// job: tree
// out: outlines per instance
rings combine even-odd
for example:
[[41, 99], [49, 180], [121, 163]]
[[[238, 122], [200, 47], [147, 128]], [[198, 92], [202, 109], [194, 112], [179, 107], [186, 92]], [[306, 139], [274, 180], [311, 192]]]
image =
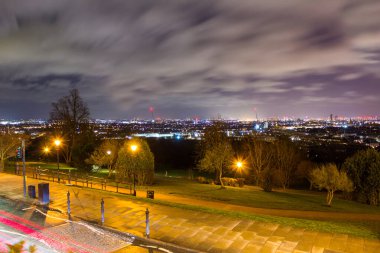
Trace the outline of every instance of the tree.
[[343, 166], [344, 169], [352, 180], [355, 187], [354, 195], [357, 201], [361, 196], [365, 198], [366, 202], [371, 205], [379, 205], [380, 189], [380, 153], [373, 149], [366, 149], [358, 152], [354, 155], [346, 160]]
[[316, 165], [312, 162], [308, 160], [303, 160], [297, 165], [297, 169], [295, 173], [296, 178], [299, 180], [303, 180], [303, 181], [307, 180], [309, 183], [309, 189], [311, 190], [313, 186], [313, 184], [311, 176], [311, 171], [313, 171], [315, 169]]
[[56, 102], [52, 104], [52, 110], [50, 114], [50, 119], [56, 126], [60, 132], [61, 135], [65, 137], [65, 145], [62, 153], [65, 159], [66, 163], [71, 164], [72, 160], [72, 155], [79, 135], [90, 131], [89, 126], [89, 118], [90, 114], [87, 106], [81, 98], [77, 89], [72, 89], [67, 96], [62, 97]]
[[319, 168], [312, 171], [311, 176], [313, 183], [320, 189], [326, 189], [327, 193], [326, 202], [328, 206], [331, 206], [332, 201], [334, 196], [334, 192], [338, 190], [349, 192], [353, 191], [353, 184], [344, 171], [338, 171], [336, 164], [326, 164], [328, 165], [323, 165]]
[[16, 150], [21, 144], [20, 135], [12, 133], [0, 133], [0, 171], [1, 173], [4, 169], [6, 159], [16, 156]]
[[199, 166], [200, 170], [206, 171], [212, 173], [216, 173], [216, 178], [220, 181], [221, 188], [225, 188], [222, 179], [224, 171], [231, 168], [231, 162], [233, 154], [232, 146], [227, 136], [224, 131], [224, 126], [220, 123], [216, 123], [206, 129], [202, 146], [202, 157], [199, 162]]
[[294, 179], [295, 173], [298, 165], [300, 161], [300, 153], [296, 146], [287, 138], [281, 138], [275, 142], [275, 166], [277, 170], [277, 178], [279, 182], [283, 189], [288, 188], [290, 184], [292, 179]]
[[256, 139], [258, 138], [246, 137], [244, 145], [246, 152], [245, 152], [248, 159], [249, 164], [253, 171], [254, 180], [256, 185], [262, 186], [263, 178], [263, 172], [269, 168], [271, 162], [272, 152], [270, 152], [270, 143], [262, 140]]
[[80, 170], [87, 172], [91, 170], [92, 168], [86, 161], [90, 156], [93, 152], [95, 148], [98, 144], [99, 143], [98, 139], [93, 131], [90, 128], [86, 131], [82, 132], [76, 136], [75, 142], [72, 147], [72, 159], [70, 163], [72, 166], [77, 168]]
[[111, 177], [112, 174], [118, 157], [119, 143], [117, 140], [111, 139], [107, 139], [102, 142], [94, 151], [91, 155], [89, 159], [86, 160], [87, 163], [96, 165], [100, 167], [106, 166], [109, 172], [108, 177]]
[[134, 138], [134, 139], [125, 141], [118, 153], [117, 161], [115, 166], [117, 178], [123, 182], [126, 178], [130, 181], [136, 181], [137, 184], [142, 185], [152, 184], [154, 179], [154, 156], [149, 147], [148, 143], [142, 139]]

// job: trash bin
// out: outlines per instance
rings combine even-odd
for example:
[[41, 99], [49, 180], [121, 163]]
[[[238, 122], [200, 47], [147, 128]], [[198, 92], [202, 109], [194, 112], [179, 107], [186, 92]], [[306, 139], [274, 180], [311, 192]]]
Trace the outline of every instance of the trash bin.
[[154, 199], [154, 191], [152, 190], [148, 190], [147, 193], [147, 198]]
[[42, 204], [48, 204], [50, 202], [49, 191], [49, 183], [39, 183], [38, 186], [38, 192], [39, 202]]
[[35, 199], [36, 197], [36, 190], [34, 185], [29, 185], [28, 188], [28, 194], [29, 198], [31, 198]]

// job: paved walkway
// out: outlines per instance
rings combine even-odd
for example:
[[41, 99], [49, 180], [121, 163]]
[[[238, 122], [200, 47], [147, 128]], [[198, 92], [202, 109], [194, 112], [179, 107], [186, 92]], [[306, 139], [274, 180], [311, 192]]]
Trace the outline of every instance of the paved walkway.
[[[102, 197], [105, 202], [105, 226], [143, 236], [145, 229], [145, 209], [149, 208], [151, 215], [151, 238], [202, 251], [213, 252], [250, 252], [274, 253], [329, 252], [370, 253], [380, 252], [380, 241], [363, 239], [341, 234], [334, 234], [317, 232], [275, 224], [264, 223], [247, 220], [242, 220], [200, 212], [186, 210], [148, 203], [142, 201], [130, 199], [114, 193], [107, 192], [54, 183], [50, 182], [51, 207], [66, 211], [66, 191], [71, 192], [72, 215], [90, 220], [100, 221], [100, 202]], [[0, 194], [15, 199], [22, 199], [22, 177], [0, 173]], [[37, 184], [39, 180], [28, 179], [28, 184]]]
[[[189, 198], [178, 196], [165, 194], [155, 193], [155, 199], [184, 204], [202, 206], [206, 207], [210, 207], [223, 210], [236, 210], [247, 213], [268, 215], [275, 216], [285, 217], [306, 219], [329, 220], [341, 220], [345, 221], [349, 220], [360, 221], [375, 221], [380, 222], [380, 214], [368, 214], [341, 212], [315, 211], [288, 210], [284, 209], [275, 209], [261, 208], [237, 205], [233, 204], [229, 204], [221, 201], [210, 201], [199, 199], [189, 197]], [[137, 196], [145, 196], [146, 192], [142, 191], [137, 191]], [[107, 189], [111, 187], [107, 187]]]

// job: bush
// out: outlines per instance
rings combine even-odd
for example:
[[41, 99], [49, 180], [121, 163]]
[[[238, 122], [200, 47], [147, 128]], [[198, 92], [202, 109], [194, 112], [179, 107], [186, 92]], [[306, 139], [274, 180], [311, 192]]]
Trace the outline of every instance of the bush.
[[205, 177], [199, 176], [195, 179], [200, 183], [203, 184], [207, 183], [207, 181]]
[[206, 177], [199, 176], [197, 178], [196, 176], [196, 181], [202, 184], [209, 184], [213, 185], [215, 184], [214, 180], [205, 178]]
[[237, 178], [236, 181], [237, 179], [238, 186], [242, 188], [244, 185], [245, 179], [243, 178]]
[[237, 179], [234, 178], [224, 177], [222, 179], [223, 184], [227, 186], [230, 186], [235, 187], [239, 184], [238, 183]]

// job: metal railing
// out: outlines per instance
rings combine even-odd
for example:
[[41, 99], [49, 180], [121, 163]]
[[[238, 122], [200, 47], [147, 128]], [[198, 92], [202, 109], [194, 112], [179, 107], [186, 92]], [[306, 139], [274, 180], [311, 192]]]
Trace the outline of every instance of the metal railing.
[[[115, 180], [92, 176], [86, 174], [82, 174], [68, 170], [68, 172], [62, 171], [58, 171], [54, 169], [47, 169], [32, 167], [26, 167], [26, 175], [35, 179], [46, 181], [50, 181], [64, 184], [69, 185], [73, 185], [81, 187], [91, 188], [120, 193], [131, 195], [133, 195], [132, 183], [127, 182], [120, 182]], [[22, 174], [21, 170], [16, 170], [14, 171], [17, 176]]]

